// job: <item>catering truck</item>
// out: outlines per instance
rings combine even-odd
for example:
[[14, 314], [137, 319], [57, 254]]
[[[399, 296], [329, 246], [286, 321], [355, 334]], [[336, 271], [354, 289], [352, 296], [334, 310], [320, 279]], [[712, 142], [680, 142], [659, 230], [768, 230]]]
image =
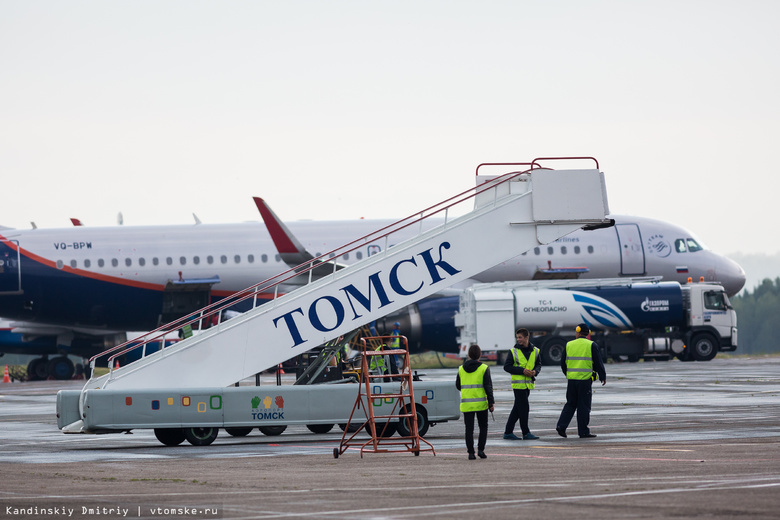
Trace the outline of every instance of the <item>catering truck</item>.
[[602, 357], [631, 361], [642, 359], [668, 360], [673, 356], [685, 361], [708, 361], [715, 357], [718, 351], [734, 351], [737, 347], [737, 325], [736, 314], [722, 286], [714, 283], [691, 283], [663, 282], [656, 278], [634, 278], [628, 279], [572, 280], [490, 283], [473, 285], [461, 294], [455, 321], [460, 333], [459, 340], [461, 355], [473, 344], [478, 344], [485, 351], [507, 350], [513, 345], [514, 329], [524, 327], [532, 333], [532, 343], [540, 347], [543, 364], [559, 364], [564, 353], [566, 343], [574, 338], [576, 324], [586, 323], [592, 331], [591, 338], [602, 348]]

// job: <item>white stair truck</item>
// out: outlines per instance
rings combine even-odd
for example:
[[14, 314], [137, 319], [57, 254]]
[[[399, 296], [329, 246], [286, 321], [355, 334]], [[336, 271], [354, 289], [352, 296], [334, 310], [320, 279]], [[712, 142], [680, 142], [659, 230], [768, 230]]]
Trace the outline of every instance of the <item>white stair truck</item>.
[[[546, 244], [583, 227], [610, 225], [604, 176], [594, 158], [596, 168], [555, 170], [544, 167], [537, 160], [516, 171], [489, 178], [478, 178], [478, 185], [431, 208], [238, 293], [232, 300], [219, 302], [148, 334], [142, 343], [110, 350], [109, 373], [89, 380], [81, 391], [59, 392], [57, 403], [58, 425], [64, 432], [105, 433], [152, 427], [164, 444], [178, 444], [185, 438], [193, 444], [210, 444], [219, 428], [281, 427], [292, 424], [316, 425], [346, 422], [358, 391], [355, 384], [292, 386], [233, 386], [240, 381], [338, 337], [541, 244]], [[143, 345], [172, 330], [195, 325], [241, 299], [258, 302], [260, 293], [275, 294], [272, 300], [229, 320], [222, 321], [167, 348], [146, 354]], [[458, 395], [453, 382], [415, 382], [416, 401], [431, 423], [459, 418]], [[376, 244], [381, 251], [348, 267], [337, 270], [340, 256], [366, 244]], [[281, 283], [309, 273], [311, 282], [284, 295], [278, 293]], [[114, 369], [114, 359], [131, 349], [142, 351], [141, 359]], [[421, 231], [416, 237], [396, 243], [393, 232], [417, 226]], [[423, 232], [421, 222], [433, 215], [445, 216], [443, 224]], [[332, 273], [314, 278], [313, 271], [323, 272], [323, 264], [332, 264]], [[454, 217], [457, 205], [465, 205], [465, 214]]]

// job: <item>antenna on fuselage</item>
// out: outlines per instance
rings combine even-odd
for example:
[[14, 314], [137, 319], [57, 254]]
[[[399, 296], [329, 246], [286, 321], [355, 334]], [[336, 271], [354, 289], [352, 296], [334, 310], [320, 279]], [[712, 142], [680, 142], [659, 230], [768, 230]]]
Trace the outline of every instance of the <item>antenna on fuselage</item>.
[[197, 225], [201, 224], [201, 222], [200, 220], [195, 213], [192, 213], [192, 215], [195, 221], [196, 226]]
[[119, 226], [123, 225], [123, 216], [122, 212], [119, 212], [117, 216], [117, 222]]

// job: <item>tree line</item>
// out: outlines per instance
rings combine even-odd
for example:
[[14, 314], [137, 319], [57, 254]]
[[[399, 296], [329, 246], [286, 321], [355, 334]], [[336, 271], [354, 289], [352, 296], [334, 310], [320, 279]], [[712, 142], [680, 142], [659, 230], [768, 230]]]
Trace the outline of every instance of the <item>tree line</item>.
[[780, 352], [780, 335], [778, 334], [780, 322], [780, 277], [773, 279], [766, 278], [751, 292], [746, 290], [730, 300], [737, 312], [738, 342], [737, 354], [756, 354]]

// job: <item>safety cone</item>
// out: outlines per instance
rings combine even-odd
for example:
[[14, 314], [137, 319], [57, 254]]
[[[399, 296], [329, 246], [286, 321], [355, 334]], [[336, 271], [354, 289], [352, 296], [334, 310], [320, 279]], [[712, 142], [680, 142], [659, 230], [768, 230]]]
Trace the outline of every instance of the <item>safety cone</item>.
[[115, 365], [114, 369], [116, 370], [120, 368], [120, 365], [118, 359], [115, 360]]
[[3, 379], [3, 383], [11, 383], [10, 377], [9, 374], [9, 369], [7, 363], [5, 366]]

